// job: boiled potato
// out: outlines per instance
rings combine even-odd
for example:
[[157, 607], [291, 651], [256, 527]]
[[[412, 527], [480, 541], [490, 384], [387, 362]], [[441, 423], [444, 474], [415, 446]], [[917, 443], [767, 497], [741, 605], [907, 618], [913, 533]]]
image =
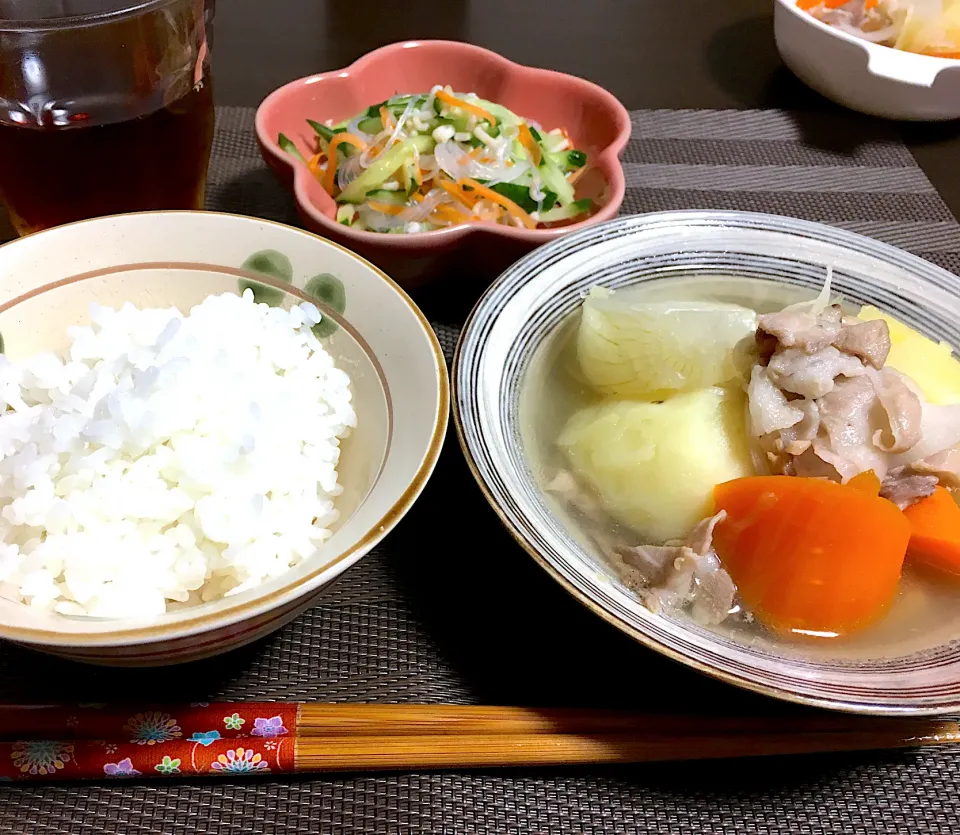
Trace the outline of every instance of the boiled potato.
[[861, 309], [857, 317], [862, 320], [884, 320], [888, 325], [891, 342], [891, 348], [886, 364], [913, 379], [923, 393], [928, 402], [938, 405], [948, 405], [960, 403], [960, 361], [953, 357], [950, 346], [946, 343], [936, 343], [874, 307], [867, 306]]
[[732, 304], [698, 301], [638, 303], [634, 293], [594, 288], [584, 300], [577, 339], [578, 361], [585, 381], [599, 394], [654, 400], [660, 400], [679, 392], [691, 391], [721, 384], [741, 376], [750, 363], [744, 364], [737, 355], [737, 344], [753, 345], [752, 336], [756, 328], [757, 316], [754, 311]]
[[716, 387], [676, 396], [662, 403], [621, 399], [583, 409], [573, 415], [560, 435], [559, 445], [575, 473], [595, 489], [612, 517], [635, 529], [649, 543], [685, 537], [699, 520], [712, 512], [712, 490], [717, 483], [753, 474], [745, 426], [745, 395], [739, 387], [725, 389]]

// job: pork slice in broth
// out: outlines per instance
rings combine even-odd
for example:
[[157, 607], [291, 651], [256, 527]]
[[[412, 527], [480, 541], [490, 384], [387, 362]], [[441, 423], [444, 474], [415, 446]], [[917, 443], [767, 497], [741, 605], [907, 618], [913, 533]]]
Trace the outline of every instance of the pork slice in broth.
[[752, 432], [755, 436], [762, 436], [791, 427], [803, 420], [805, 412], [795, 403], [791, 403], [781, 389], [774, 383], [769, 369], [758, 365], [753, 367], [748, 388], [748, 403]]
[[922, 475], [910, 473], [906, 468], [899, 468], [888, 473], [881, 486], [880, 496], [887, 499], [895, 504], [902, 510], [906, 509], [922, 499], [932, 495], [938, 485], [938, 477], [931, 475]]
[[789, 348], [776, 352], [769, 362], [767, 367], [775, 384], [784, 391], [810, 399], [819, 399], [834, 389], [834, 381], [839, 377], [855, 377], [865, 373], [865, 367], [858, 358], [845, 354], [831, 344], [813, 353], [809, 353], [797, 348]]
[[914, 462], [907, 469], [914, 474], [934, 476], [942, 486], [952, 489], [960, 489], [960, 449], [951, 448]]
[[774, 337], [782, 348], [796, 348], [805, 353], [812, 354], [830, 345], [840, 332], [842, 312], [839, 306], [834, 305], [819, 315], [793, 310], [786, 310], [760, 316], [758, 320], [758, 331]]
[[727, 516], [723, 511], [701, 521], [683, 542], [675, 545], [655, 546], [643, 545], [620, 549], [620, 553], [626, 563], [640, 571], [649, 570], [648, 585], [639, 591], [644, 604], [654, 612], [669, 608], [678, 609], [689, 605], [692, 618], [705, 625], [715, 625], [725, 620], [734, 607], [736, 588], [728, 573], [723, 569], [712, 547], [713, 529]]
[[873, 444], [885, 452], [900, 453], [911, 449], [921, 440], [922, 416], [922, 406], [920, 398], [908, 384], [902, 375], [891, 369], [883, 369], [869, 375], [877, 396], [887, 418], [888, 429], [877, 431], [873, 438]]
[[838, 382], [834, 389], [820, 399], [818, 404], [821, 432], [813, 442], [813, 451], [821, 459], [835, 468], [844, 482], [862, 472], [872, 469], [882, 481], [888, 469], [884, 453], [874, 445], [873, 440], [877, 433], [882, 431], [885, 421], [873, 383], [867, 377], [853, 377]]
[[891, 347], [888, 324], [880, 319], [866, 322], [858, 322], [854, 324], [844, 324], [834, 339], [832, 344], [842, 352], [856, 357], [878, 370], [883, 368]]

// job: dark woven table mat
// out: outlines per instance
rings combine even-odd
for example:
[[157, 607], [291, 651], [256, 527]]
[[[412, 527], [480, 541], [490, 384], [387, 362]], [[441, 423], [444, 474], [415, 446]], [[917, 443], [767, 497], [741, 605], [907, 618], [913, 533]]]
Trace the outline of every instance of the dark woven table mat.
[[[511, 541], [471, 480], [451, 433], [437, 473], [416, 507], [387, 541], [339, 580], [313, 609], [270, 638], [217, 659], [176, 669], [117, 671], [81, 667], [10, 646], [0, 647], [0, 699], [22, 701], [189, 701], [221, 699], [460, 702], [628, 707], [643, 710], [786, 714], [795, 709], [709, 680], [641, 648], [575, 603]], [[813, 835], [828, 833], [960, 833], [960, 752], [938, 751], [783, 759], [726, 764], [663, 765], [624, 768], [389, 775], [208, 782], [45, 786], [18, 784], [0, 786], [0, 833], [123, 834], [272, 833], [721, 833]], [[825, 221], [900, 245], [960, 273], [960, 227], [889, 126], [849, 114], [793, 114], [777, 111], [641, 111], [633, 114], [634, 136], [625, 154], [628, 188], [624, 212], [688, 208], [741, 208]], [[298, 224], [291, 200], [263, 166], [252, 137], [253, 110], [221, 107], [210, 175], [209, 207]], [[470, 291], [426, 294], [419, 298], [434, 322], [449, 359]]]

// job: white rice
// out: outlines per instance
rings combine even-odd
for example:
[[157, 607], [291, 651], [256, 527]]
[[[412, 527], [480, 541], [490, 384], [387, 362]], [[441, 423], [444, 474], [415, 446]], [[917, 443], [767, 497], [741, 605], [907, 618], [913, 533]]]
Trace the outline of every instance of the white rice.
[[0, 595], [60, 614], [108, 617], [147, 616], [241, 592], [285, 572], [315, 552], [337, 517], [339, 442], [356, 424], [349, 381], [310, 330], [321, 314], [309, 303], [288, 311], [255, 303], [249, 289], [242, 298], [231, 294], [210, 297], [185, 316], [175, 310], [91, 307], [92, 327], [70, 328], [71, 345], [64, 359], [47, 353], [17, 363], [0, 358], [0, 431]]

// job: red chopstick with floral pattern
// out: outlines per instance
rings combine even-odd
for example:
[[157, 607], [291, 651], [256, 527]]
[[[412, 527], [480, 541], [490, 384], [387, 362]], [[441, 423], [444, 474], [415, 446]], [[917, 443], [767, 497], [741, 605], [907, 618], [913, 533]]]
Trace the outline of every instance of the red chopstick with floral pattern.
[[0, 707], [0, 739], [17, 741], [0, 742], [0, 779], [82, 779], [265, 772], [293, 772], [295, 764], [294, 745], [299, 705], [287, 703], [255, 703], [221, 704], [196, 703], [178, 708], [160, 706], [137, 709], [126, 709], [97, 704]]
[[954, 721], [931, 719], [877, 719], [825, 714], [709, 717], [646, 715], [604, 711], [451, 705], [305, 704], [279, 703], [204, 703], [126, 707], [93, 704], [32, 706], [0, 705], [0, 780], [66, 780], [327, 772], [334, 771], [621, 763], [904, 748], [960, 742], [960, 726]]

